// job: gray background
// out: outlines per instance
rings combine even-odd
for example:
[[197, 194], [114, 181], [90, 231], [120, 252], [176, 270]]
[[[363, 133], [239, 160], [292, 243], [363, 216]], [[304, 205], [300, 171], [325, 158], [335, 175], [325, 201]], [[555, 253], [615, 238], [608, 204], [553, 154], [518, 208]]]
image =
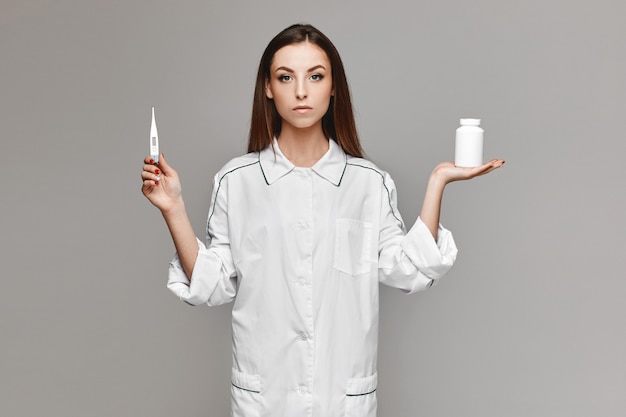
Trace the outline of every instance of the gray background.
[[623, 180], [626, 49], [626, 4], [622, 0], [432, 1], [245, 1], [0, 0], [0, 169], [1, 173], [0, 414], [8, 416], [226, 416], [229, 410], [230, 306], [189, 308], [165, 289], [166, 269], [174, 249], [159, 213], [140, 195], [140, 169], [148, 147], [150, 107], [156, 105], [161, 147], [182, 178], [189, 215], [198, 234], [203, 236], [212, 175], [231, 157], [244, 153], [255, 72], [263, 47], [279, 31], [293, 22], [309, 21], [329, 35], [342, 54], [352, 88], [359, 129], [368, 156], [392, 174], [398, 184], [400, 209], [409, 225], [417, 218], [428, 174], [436, 162], [453, 158], [454, 131], [461, 117], [482, 117], [486, 135], [486, 157], [505, 157], [507, 165], [494, 174], [469, 183], [451, 184], [445, 195], [442, 222], [453, 231], [461, 251], [456, 266], [435, 290], [408, 297], [384, 287], [381, 298], [379, 415], [384, 416], [626, 416], [626, 283], [620, 260], [626, 250], [626, 201]]

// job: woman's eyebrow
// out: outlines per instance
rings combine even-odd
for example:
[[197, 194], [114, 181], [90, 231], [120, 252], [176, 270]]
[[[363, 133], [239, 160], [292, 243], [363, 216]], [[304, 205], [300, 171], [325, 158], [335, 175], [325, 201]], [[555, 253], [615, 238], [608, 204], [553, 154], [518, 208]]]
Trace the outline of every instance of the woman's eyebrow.
[[[288, 67], [282, 66], [277, 68], [276, 68], [274, 72], [282, 71], [291, 72], [291, 73], [295, 72], [294, 70]], [[307, 72], [312, 72], [318, 69], [322, 69], [326, 70], [326, 69], [323, 65], [319, 64], [321, 65], [317, 65], [308, 69]]]

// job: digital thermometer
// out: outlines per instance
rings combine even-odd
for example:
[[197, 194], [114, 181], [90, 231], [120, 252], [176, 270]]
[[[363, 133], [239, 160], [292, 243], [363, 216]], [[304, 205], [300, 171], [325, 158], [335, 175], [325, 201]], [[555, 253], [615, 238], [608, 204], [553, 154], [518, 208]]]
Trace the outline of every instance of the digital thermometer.
[[150, 133], [150, 155], [154, 160], [157, 164], [159, 160], [159, 151], [158, 134], [155, 120], [155, 116], [154, 107], [152, 107], [152, 117]]

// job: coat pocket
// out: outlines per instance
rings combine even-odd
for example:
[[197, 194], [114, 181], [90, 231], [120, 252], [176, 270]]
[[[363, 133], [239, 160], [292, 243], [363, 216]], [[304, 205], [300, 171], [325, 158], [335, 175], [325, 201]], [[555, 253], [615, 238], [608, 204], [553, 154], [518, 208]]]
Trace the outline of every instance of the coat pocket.
[[376, 388], [377, 390], [377, 373], [370, 376], [359, 378], [352, 378], [348, 380], [346, 392], [346, 398], [345, 417], [376, 417], [377, 405]]
[[357, 275], [366, 274], [371, 271], [374, 260], [371, 253], [372, 247], [372, 223], [351, 219], [341, 218], [336, 220], [335, 241], [333, 265], [335, 269], [350, 275]]
[[231, 385], [231, 400], [232, 415], [236, 417], [255, 417], [260, 416], [261, 402], [261, 395], [262, 387], [261, 380], [259, 375], [244, 373], [232, 368]]

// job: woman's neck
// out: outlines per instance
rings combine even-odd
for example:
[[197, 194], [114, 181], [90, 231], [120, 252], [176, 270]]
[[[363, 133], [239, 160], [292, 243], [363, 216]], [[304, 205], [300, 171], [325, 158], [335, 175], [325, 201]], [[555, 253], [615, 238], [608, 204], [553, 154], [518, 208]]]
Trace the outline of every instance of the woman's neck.
[[302, 167], [311, 167], [328, 151], [329, 147], [328, 141], [321, 128], [315, 129], [288, 129], [282, 130], [277, 140], [281, 151], [295, 166]]

